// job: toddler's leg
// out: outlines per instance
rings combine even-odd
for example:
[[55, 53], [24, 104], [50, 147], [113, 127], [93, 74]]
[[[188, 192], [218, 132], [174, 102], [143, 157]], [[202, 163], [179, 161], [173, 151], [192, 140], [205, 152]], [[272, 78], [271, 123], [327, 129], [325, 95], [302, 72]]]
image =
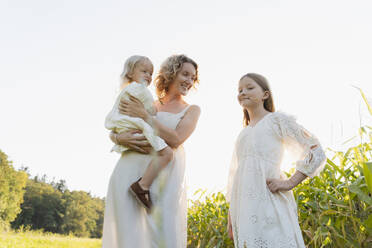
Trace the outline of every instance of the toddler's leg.
[[163, 168], [165, 168], [168, 163], [172, 161], [173, 157], [173, 150], [169, 147], [167, 147], [162, 150], [158, 152], [158, 156], [151, 161], [144, 174], [142, 178], [135, 182], [130, 186], [130, 191], [142, 205], [148, 209], [151, 209], [152, 203], [150, 195], [149, 188], [154, 180], [158, 175]]
[[172, 161], [173, 157], [173, 150], [169, 147], [167, 147], [162, 150], [158, 152], [158, 156], [151, 161], [144, 174], [142, 178], [139, 182], [140, 186], [145, 190], [148, 190], [151, 185], [162, 169], [164, 169], [168, 163]]

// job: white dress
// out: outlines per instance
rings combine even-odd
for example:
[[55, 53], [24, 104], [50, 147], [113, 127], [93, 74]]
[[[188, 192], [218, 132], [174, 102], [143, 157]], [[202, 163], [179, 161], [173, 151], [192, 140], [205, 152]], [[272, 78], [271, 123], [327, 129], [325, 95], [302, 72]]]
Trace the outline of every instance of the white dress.
[[[181, 146], [175, 150], [174, 158], [154, 181], [150, 189], [153, 202], [153, 210], [151, 214], [147, 214], [145, 210], [128, 191], [130, 185], [143, 175], [152, 157], [131, 151], [124, 152], [117, 164], [110, 179], [106, 201], [102, 245], [103, 248], [152, 248], [160, 247], [171, 248], [185, 248], [187, 244], [187, 204], [185, 180], [185, 156], [183, 147]], [[165, 112], [158, 112], [156, 117], [158, 121], [170, 128], [175, 129], [189, 107], [176, 114]]]
[[266, 114], [254, 127], [247, 126], [242, 130], [237, 139], [230, 168], [227, 192], [227, 199], [230, 203], [230, 211], [235, 247], [240, 248], [250, 247], [271, 248], [290, 248], [305, 247], [298, 221], [297, 208], [292, 191], [271, 193], [266, 184], [266, 178], [276, 178], [285, 177], [280, 168], [285, 148], [296, 157], [296, 169], [311, 177], [315, 176], [323, 168], [326, 157], [317, 139], [305, 129], [297, 123], [293, 117], [280, 112]]

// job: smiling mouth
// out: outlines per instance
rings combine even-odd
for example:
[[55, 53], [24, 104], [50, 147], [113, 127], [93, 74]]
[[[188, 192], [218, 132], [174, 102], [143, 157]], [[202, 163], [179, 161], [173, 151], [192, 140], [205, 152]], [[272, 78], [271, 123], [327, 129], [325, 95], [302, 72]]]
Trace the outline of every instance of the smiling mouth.
[[181, 84], [181, 87], [186, 90], [186, 91], [190, 89], [192, 87], [186, 86], [188, 85]]

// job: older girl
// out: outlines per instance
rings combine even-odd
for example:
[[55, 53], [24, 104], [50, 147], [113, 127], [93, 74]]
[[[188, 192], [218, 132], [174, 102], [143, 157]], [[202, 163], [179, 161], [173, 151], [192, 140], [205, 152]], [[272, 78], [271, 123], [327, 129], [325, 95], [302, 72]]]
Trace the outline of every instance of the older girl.
[[[237, 139], [230, 169], [227, 197], [230, 204], [228, 227], [230, 237], [234, 239], [235, 247], [261, 247], [274, 248], [305, 247], [297, 216], [296, 204], [291, 189], [293, 188], [307, 177], [314, 177], [322, 168], [326, 158], [320, 144], [316, 138], [296, 122], [294, 118], [284, 113], [275, 111], [272, 95], [267, 81], [263, 76], [253, 73], [245, 74], [240, 80], [238, 90], [238, 101], [243, 108], [245, 128], [241, 132]], [[280, 166], [285, 148], [295, 153], [297, 159], [296, 166], [296, 171], [292, 177], [286, 179], [281, 172]]]

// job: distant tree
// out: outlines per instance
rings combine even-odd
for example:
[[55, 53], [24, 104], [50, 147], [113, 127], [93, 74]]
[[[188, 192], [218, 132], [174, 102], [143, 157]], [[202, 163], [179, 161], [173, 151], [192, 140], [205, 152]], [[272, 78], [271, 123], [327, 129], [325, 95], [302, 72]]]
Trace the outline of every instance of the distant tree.
[[97, 218], [95, 219], [96, 225], [96, 226], [94, 230], [91, 234], [91, 237], [94, 238], [100, 238], [102, 237], [103, 227], [104, 216], [105, 204], [105, 200], [97, 197], [95, 198], [93, 198], [95, 209], [97, 213]]
[[21, 210], [20, 206], [23, 200], [24, 189], [26, 184], [27, 178], [27, 173], [20, 171], [16, 171], [13, 166], [11, 161], [8, 160], [8, 156], [0, 150], [0, 230], [8, 227], [10, 222], [13, 221]]
[[28, 226], [32, 229], [42, 229], [49, 232], [57, 233], [61, 233], [61, 227], [65, 210], [64, 208], [64, 204], [61, 192], [57, 190], [51, 185], [45, 182], [46, 180], [44, 177], [40, 180], [37, 176], [33, 179], [29, 179], [27, 183], [26, 190], [24, 197], [24, 201], [21, 206], [22, 212], [18, 215], [16, 219], [12, 224], [12, 228], [18, 228], [21, 226]]
[[32, 177], [27, 166], [20, 169], [25, 177], [28, 177], [24, 195], [24, 200], [20, 207], [21, 211], [11, 224], [12, 228], [17, 229], [22, 226], [26, 226], [33, 230], [37, 230], [41, 229], [48, 232], [64, 234], [72, 234], [81, 237], [90, 237], [99, 238], [102, 236], [104, 209], [104, 200], [98, 197], [94, 197], [89, 193], [82, 191], [69, 191], [65, 180], [54, 181], [56, 180], [49, 181], [46, 175]]
[[62, 229], [64, 233], [72, 233], [77, 236], [82, 237], [88, 237], [95, 233], [97, 225], [96, 221], [99, 217], [98, 212], [97, 214], [95, 203], [91, 196], [87, 192], [81, 191], [74, 191], [70, 192], [66, 192], [63, 197], [65, 201], [65, 213], [63, 221]]
[[54, 180], [51, 184], [54, 188], [62, 193], [64, 193], [67, 189], [66, 181], [61, 179], [62, 180], [57, 181], [59, 182], [54, 182]]

